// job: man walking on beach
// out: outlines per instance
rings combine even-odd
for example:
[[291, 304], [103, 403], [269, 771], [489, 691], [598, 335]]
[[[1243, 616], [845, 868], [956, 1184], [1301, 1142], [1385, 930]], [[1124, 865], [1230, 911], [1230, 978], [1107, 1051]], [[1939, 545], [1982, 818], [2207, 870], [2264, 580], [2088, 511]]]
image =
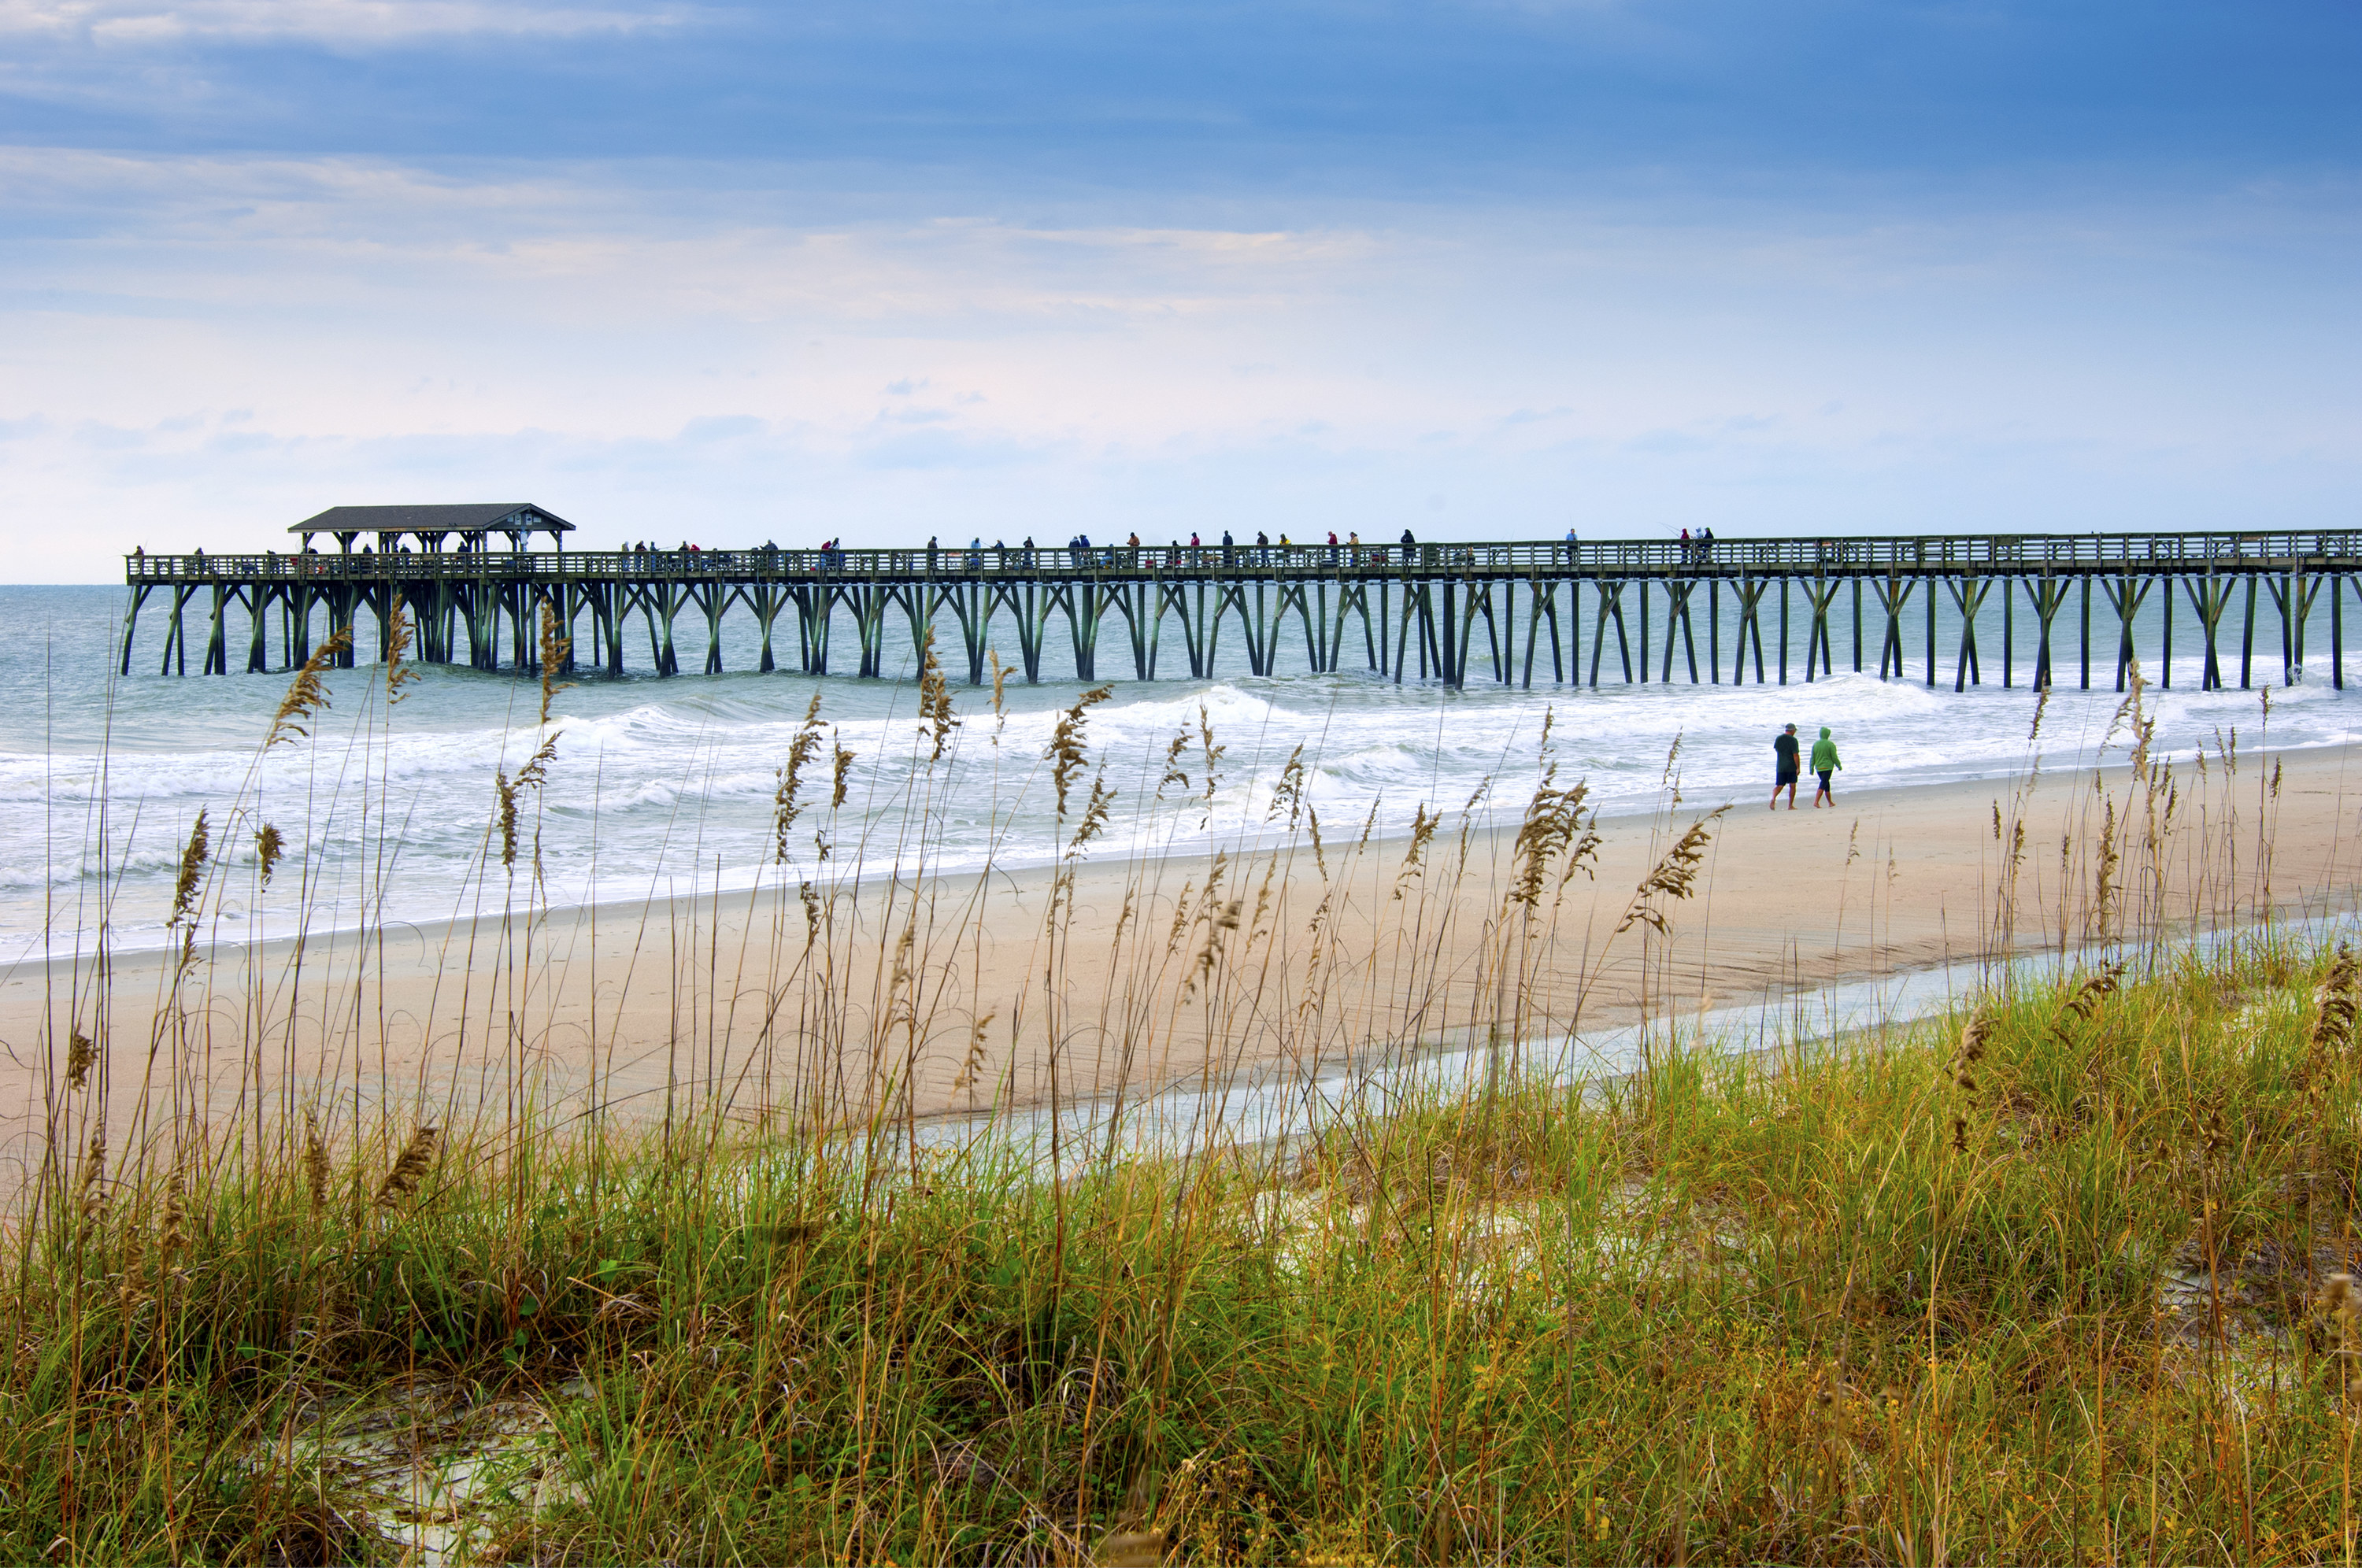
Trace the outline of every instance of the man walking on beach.
[[1799, 777], [1800, 749], [1795, 725], [1790, 723], [1773, 743], [1776, 768], [1774, 788], [1772, 795], [1770, 809], [1777, 810], [1781, 790], [1784, 788], [1788, 793], [1788, 806], [1791, 811], [1794, 810], [1794, 796]]
[[1818, 810], [1826, 801], [1833, 810], [1834, 801], [1831, 787], [1832, 773], [1842, 768], [1829, 726], [1820, 726], [1819, 736], [1812, 748], [1810, 765], [1818, 778], [1818, 789], [1813, 803]]

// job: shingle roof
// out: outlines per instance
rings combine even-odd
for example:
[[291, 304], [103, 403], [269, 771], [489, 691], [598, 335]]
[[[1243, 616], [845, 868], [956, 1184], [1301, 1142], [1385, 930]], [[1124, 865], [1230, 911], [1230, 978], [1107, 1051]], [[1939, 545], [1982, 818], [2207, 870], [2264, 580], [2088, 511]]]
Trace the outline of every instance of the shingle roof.
[[572, 531], [575, 525], [532, 503], [479, 503], [471, 504], [335, 506], [289, 528], [290, 533], [393, 532], [454, 532], [511, 528], [556, 533]]

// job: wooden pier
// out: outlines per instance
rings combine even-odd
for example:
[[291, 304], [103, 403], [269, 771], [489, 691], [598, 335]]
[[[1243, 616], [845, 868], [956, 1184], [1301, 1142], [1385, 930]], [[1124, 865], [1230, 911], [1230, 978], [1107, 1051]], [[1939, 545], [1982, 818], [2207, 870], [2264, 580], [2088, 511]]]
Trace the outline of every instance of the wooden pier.
[[[334, 553], [130, 557], [121, 668], [129, 674], [138, 616], [153, 598], [165, 615], [161, 670], [186, 674], [193, 639], [207, 674], [300, 665], [327, 628], [372, 626], [381, 658], [397, 602], [415, 624], [418, 659], [534, 671], [544, 605], [573, 645], [567, 668], [624, 673], [626, 646], [644, 627], [655, 673], [679, 674], [681, 643], [703, 631], [702, 670], [721, 672], [724, 618], [744, 613], [759, 635], [758, 668], [885, 677], [889, 623], [935, 632], [946, 665], [981, 684], [990, 650], [1013, 648], [1025, 680], [1043, 679], [1044, 649], [1063, 629], [1077, 679], [1101, 680], [1104, 642], [1137, 679], [1213, 674], [1220, 651], [1242, 647], [1251, 674], [1364, 668], [1396, 680], [1722, 683], [1811, 681], [1840, 668], [1953, 685], [2125, 684], [2135, 661], [2169, 684], [2177, 646], [2209, 688], [2302, 675], [2309, 625], [2325, 607], [2333, 682], [2342, 687], [2342, 605], [2349, 586], [2362, 593], [2362, 531], [1901, 536], [1720, 540], [1710, 546], [1619, 541], [1057, 548], [630, 551], [530, 550], [533, 528], [475, 530], [468, 547], [389, 548]], [[486, 535], [507, 531], [513, 548], [490, 549]]]

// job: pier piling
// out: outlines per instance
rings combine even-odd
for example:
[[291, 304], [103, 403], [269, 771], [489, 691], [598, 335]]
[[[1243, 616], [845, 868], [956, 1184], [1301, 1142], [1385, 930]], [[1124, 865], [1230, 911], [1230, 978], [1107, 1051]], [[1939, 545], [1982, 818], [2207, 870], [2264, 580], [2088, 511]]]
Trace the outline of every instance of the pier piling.
[[[830, 674], [833, 627], [851, 628], [862, 678], [906, 676], [886, 632], [907, 624], [912, 646], [928, 634], [980, 686], [996, 648], [1014, 647], [1023, 680], [1061, 678], [1043, 660], [1053, 624], [1062, 622], [1074, 679], [1097, 681], [1102, 636], [1120, 619], [1131, 679], [1154, 680], [1168, 622], [1193, 679], [1243, 664], [1253, 676], [1281, 674], [1297, 632], [1307, 672], [1341, 671], [1359, 642], [1363, 667], [1380, 678], [1533, 686], [1546, 634], [1551, 682], [1747, 682], [1788, 684], [1798, 611], [1805, 681], [1834, 675], [1840, 593], [1849, 595], [1853, 671], [1875, 641], [1879, 679], [1906, 679], [1906, 624], [1919, 633], [1926, 684], [1937, 682], [1939, 626], [1957, 638], [1954, 690], [1981, 685], [1986, 636], [1999, 635], [2001, 685], [2014, 687], [2018, 596], [2030, 614], [2032, 685], [2055, 680], [2058, 621], [2074, 596], [2080, 685], [2092, 686], [2093, 586], [2115, 625], [2115, 689], [2139, 666], [2169, 686], [2180, 609], [2195, 618], [2200, 690], [2227, 687], [2226, 621], [2239, 605], [2239, 686], [2251, 686], [2260, 599], [2278, 615], [2283, 684], [2304, 678], [2309, 620], [2325, 611], [2333, 686], [2343, 689], [2345, 585], [2362, 594], [2362, 533], [2242, 532], [2153, 535], [1956, 536], [1650, 543], [1017, 549], [620, 551], [386, 549], [355, 554], [144, 555], [130, 558], [117, 670], [129, 677], [139, 618], [160, 603], [166, 619], [156, 667], [163, 675], [187, 673], [192, 605], [203, 606], [202, 673], [230, 674], [230, 639], [242, 634], [247, 673], [272, 668], [269, 624], [278, 618], [278, 668], [302, 664], [319, 637], [372, 619], [381, 659], [397, 604], [409, 613], [421, 661], [529, 673], [539, 662], [538, 620], [546, 606], [566, 644], [566, 669], [626, 674], [626, 623], [641, 621], [654, 674], [679, 674], [679, 620], [692, 606], [705, 623], [704, 673], [722, 674], [733, 646], [755, 670]], [[1221, 662], [1226, 624], [1242, 651]]]

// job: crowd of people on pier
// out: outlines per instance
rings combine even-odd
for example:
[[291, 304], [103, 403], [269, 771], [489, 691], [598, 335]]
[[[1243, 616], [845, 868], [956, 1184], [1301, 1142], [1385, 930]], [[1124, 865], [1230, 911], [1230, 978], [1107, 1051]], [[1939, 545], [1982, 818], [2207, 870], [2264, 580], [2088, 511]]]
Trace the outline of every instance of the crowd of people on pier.
[[[1076, 532], [1059, 552], [1038, 547], [1031, 535], [1015, 546], [973, 535], [964, 547], [944, 547], [939, 536], [929, 536], [922, 552], [927, 570], [1030, 569], [1062, 565], [1070, 569], [1167, 568], [1365, 567], [1407, 564], [1433, 568], [1502, 563], [1497, 556], [1479, 563], [1478, 549], [1499, 549], [1497, 545], [1420, 544], [1412, 529], [1404, 528], [1396, 544], [1365, 543], [1358, 531], [1327, 530], [1323, 540], [1303, 542], [1260, 528], [1245, 542], [1226, 527], [1215, 541], [1194, 530], [1185, 541], [1176, 536], [1160, 547], [1132, 531], [1121, 544], [1096, 544], [1087, 533]], [[807, 551], [785, 550], [772, 539], [755, 547], [708, 547], [686, 538], [670, 547], [646, 538], [625, 541], [617, 553], [645, 569], [679, 569], [709, 553], [734, 563], [744, 558], [815, 558], [822, 570], [845, 569], [849, 557], [841, 536], [831, 536]], [[1711, 528], [1680, 530], [1677, 558], [1683, 565], [1704, 566], [1714, 559], [1715, 536]], [[1576, 531], [1569, 528], [1562, 541], [1564, 564], [1577, 564], [1580, 547]], [[463, 539], [448, 554], [490, 553], [487, 545]], [[866, 557], [917, 555], [890, 547], [863, 551]], [[411, 556], [412, 546], [389, 546], [385, 553]], [[189, 558], [202, 569], [207, 558], [199, 548]], [[348, 554], [369, 556], [376, 552], [366, 543]], [[133, 559], [145, 561], [144, 547], [135, 549]]]

